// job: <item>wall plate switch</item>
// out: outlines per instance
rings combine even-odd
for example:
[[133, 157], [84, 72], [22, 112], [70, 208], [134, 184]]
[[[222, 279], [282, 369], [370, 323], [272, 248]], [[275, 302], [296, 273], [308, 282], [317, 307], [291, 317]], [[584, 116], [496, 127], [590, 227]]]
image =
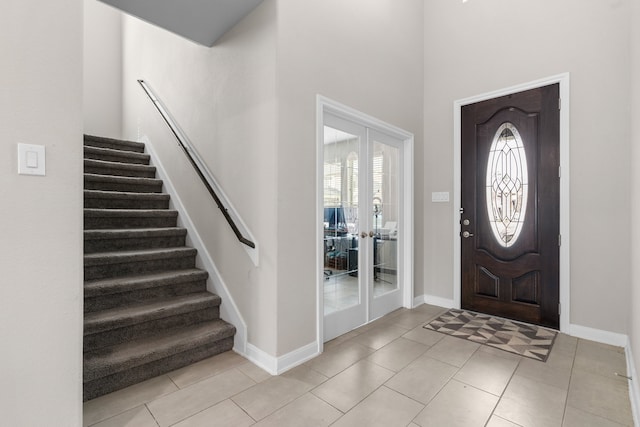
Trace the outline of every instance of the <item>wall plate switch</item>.
[[449, 192], [432, 192], [432, 202], [449, 202]]
[[46, 174], [45, 163], [45, 146], [39, 145], [18, 143], [18, 174], [43, 176]]

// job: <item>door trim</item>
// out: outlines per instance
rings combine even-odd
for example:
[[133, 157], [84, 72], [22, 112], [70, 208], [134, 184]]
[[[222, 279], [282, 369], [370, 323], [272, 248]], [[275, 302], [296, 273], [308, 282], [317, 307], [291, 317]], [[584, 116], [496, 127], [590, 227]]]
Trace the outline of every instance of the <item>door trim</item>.
[[560, 116], [560, 166], [561, 170], [560, 189], [560, 233], [562, 237], [562, 243], [560, 247], [560, 331], [568, 332], [570, 328], [570, 206], [570, 157], [570, 73], [564, 73], [538, 80], [454, 101], [453, 109], [454, 119], [454, 159], [453, 211], [453, 307], [461, 308], [461, 250], [460, 235], [461, 227], [459, 222], [461, 201], [461, 108], [465, 105], [519, 92], [558, 83], [560, 92], [561, 103]]
[[[413, 308], [413, 290], [414, 218], [414, 176], [413, 171], [414, 135], [409, 132], [326, 97], [318, 94], [316, 98], [316, 232], [316, 303], [317, 317], [316, 339], [319, 354], [323, 351], [324, 343], [323, 337], [324, 305], [323, 290], [324, 282], [322, 278], [324, 265], [323, 252], [319, 243], [323, 241], [324, 231], [321, 225], [324, 217], [323, 210], [323, 185], [324, 143], [323, 139], [324, 113], [328, 113], [391, 136], [403, 141], [403, 154], [404, 160], [403, 177], [404, 193], [402, 221], [404, 242], [399, 249], [402, 254], [402, 283], [403, 289], [402, 306], [406, 308]], [[367, 319], [369, 314], [367, 308]]]

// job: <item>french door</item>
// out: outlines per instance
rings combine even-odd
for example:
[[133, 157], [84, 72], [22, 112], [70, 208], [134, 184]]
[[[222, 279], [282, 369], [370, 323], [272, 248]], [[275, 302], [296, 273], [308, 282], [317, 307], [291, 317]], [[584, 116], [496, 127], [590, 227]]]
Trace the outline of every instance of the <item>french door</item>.
[[324, 319], [324, 341], [334, 338], [402, 306], [403, 297], [402, 274], [403, 211], [402, 207], [403, 189], [402, 181], [403, 141], [386, 134], [325, 112], [323, 134], [324, 139], [323, 230], [322, 250], [324, 267], [322, 272]]

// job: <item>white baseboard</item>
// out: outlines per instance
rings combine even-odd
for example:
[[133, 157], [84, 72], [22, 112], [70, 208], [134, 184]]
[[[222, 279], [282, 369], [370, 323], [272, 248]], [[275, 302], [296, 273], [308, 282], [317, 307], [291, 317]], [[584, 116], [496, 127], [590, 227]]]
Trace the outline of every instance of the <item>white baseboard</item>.
[[257, 365], [272, 375], [279, 375], [309, 360], [318, 355], [318, 346], [316, 342], [311, 343], [280, 357], [275, 357], [268, 354], [257, 347], [249, 343], [247, 345], [247, 351], [244, 356]]
[[424, 303], [441, 307], [450, 309], [453, 308], [458, 308], [455, 303], [453, 299], [449, 299], [435, 296], [431, 295], [424, 295]]
[[163, 181], [164, 189], [170, 196], [172, 205], [179, 213], [178, 218], [180, 225], [187, 229], [189, 242], [197, 251], [196, 264], [208, 272], [207, 289], [221, 297], [222, 301], [220, 308], [220, 317], [236, 327], [236, 334], [234, 338], [234, 351], [245, 356], [247, 349], [247, 326], [221, 275], [204, 244], [198, 232], [173, 185], [171, 179], [166, 173], [161, 161], [157, 156], [148, 137], [144, 136], [140, 142], [144, 142], [152, 163], [156, 168], [158, 178]]
[[636, 426], [640, 425], [640, 388], [638, 384], [638, 378], [630, 342], [629, 340], [625, 347], [625, 351], [627, 366], [627, 375], [631, 378], [628, 382], [629, 390], [629, 395], [633, 418], [635, 427]]
[[597, 329], [570, 323], [568, 331], [561, 331], [578, 338], [586, 339], [610, 345], [621, 347], [626, 347], [628, 340], [627, 335]]

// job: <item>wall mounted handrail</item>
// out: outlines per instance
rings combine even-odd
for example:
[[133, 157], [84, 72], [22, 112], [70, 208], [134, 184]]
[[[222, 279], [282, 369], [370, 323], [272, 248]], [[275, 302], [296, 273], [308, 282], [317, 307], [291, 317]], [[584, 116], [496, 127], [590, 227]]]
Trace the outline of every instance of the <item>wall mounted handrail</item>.
[[253, 241], [244, 236], [237, 225], [222, 201], [214, 189], [215, 181], [213, 177], [208, 170], [189, 141], [176, 124], [167, 110], [148, 84], [143, 80], [137, 80], [158, 111], [176, 138], [179, 146], [180, 146], [205, 186], [236, 236], [240, 242], [249, 247], [255, 249], [256, 245]]

